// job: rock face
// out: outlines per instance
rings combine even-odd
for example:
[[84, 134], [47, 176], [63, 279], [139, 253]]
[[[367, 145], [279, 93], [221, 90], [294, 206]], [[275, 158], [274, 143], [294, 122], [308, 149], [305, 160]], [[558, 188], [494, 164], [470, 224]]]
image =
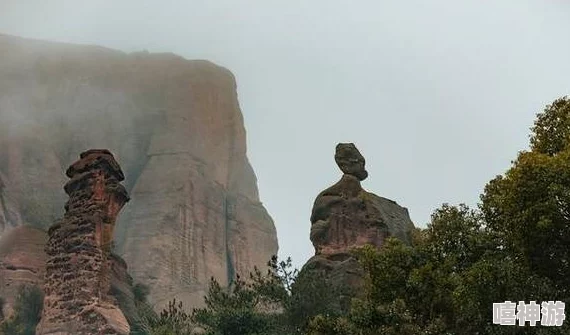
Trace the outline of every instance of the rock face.
[[[12, 315], [14, 302], [21, 285], [34, 285], [43, 289], [47, 256], [44, 249], [48, 240], [47, 232], [28, 225], [22, 225], [10, 230], [0, 238], [0, 295], [5, 301], [2, 314], [7, 318]], [[111, 270], [111, 293], [121, 304], [121, 309], [129, 322], [136, 321], [138, 317], [134, 304], [133, 287], [133, 280], [127, 270], [126, 262], [115, 254], [111, 254], [112, 263]]]
[[40, 287], [43, 285], [45, 270], [45, 263], [47, 258], [44, 252], [44, 247], [47, 240], [47, 235], [43, 230], [28, 226], [19, 226], [4, 234], [0, 240], [0, 297], [5, 299], [3, 315], [8, 317], [12, 314], [13, 308], [13, 304], [17, 295], [20, 285], [36, 285]]
[[10, 197], [11, 192], [1, 172], [0, 173], [0, 237], [11, 229], [22, 225], [22, 220], [18, 209], [15, 205], [14, 201]]
[[395, 202], [365, 191], [361, 186], [360, 182], [369, 176], [364, 167], [365, 160], [353, 143], [341, 143], [336, 146], [335, 160], [344, 174], [339, 182], [319, 194], [316, 199], [313, 208], [311, 218], [311, 239], [316, 251], [316, 255], [326, 256], [348, 253], [350, 249], [368, 244], [380, 247], [387, 236], [394, 236], [407, 243], [411, 242], [409, 234], [414, 226], [410, 219], [407, 209], [399, 206]]
[[111, 255], [111, 247], [114, 227], [118, 213], [129, 199], [126, 189], [120, 183], [124, 178], [123, 173], [110, 152], [106, 150], [90, 150], [81, 154], [80, 159], [69, 168], [66, 173], [71, 180], [63, 187], [70, 198], [65, 206], [66, 212], [62, 220], [54, 224], [49, 230], [49, 240], [46, 246], [47, 259], [44, 289], [45, 297], [41, 321], [37, 328], [37, 335], [71, 335], [75, 334], [96, 335], [100, 334], [125, 335], [130, 332], [130, 327], [117, 302], [110, 294], [113, 262]]
[[134, 284], [132, 278], [128, 272], [128, 268], [126, 262], [119, 256], [113, 253], [110, 254], [111, 263], [111, 289], [110, 293], [117, 301], [119, 306], [130, 326], [132, 331], [136, 333], [136, 324], [140, 319], [135, 303], [134, 290], [133, 292]]
[[341, 143], [336, 146], [335, 161], [344, 174], [339, 182], [319, 194], [316, 199], [312, 210], [310, 238], [315, 248], [315, 255], [306, 263], [301, 272], [319, 271], [325, 277], [329, 279], [336, 285], [345, 285], [349, 287], [357, 287], [361, 285], [362, 277], [360, 267], [356, 261], [350, 254], [351, 249], [369, 244], [380, 248], [387, 237], [392, 236], [399, 238], [406, 243], [410, 243], [410, 234], [414, 226], [409, 216], [407, 209], [400, 206], [393, 201], [380, 197], [363, 189], [360, 182], [369, 176], [365, 168], [365, 160], [353, 143]]
[[125, 53], [97, 47], [35, 41], [0, 35], [0, 145], [0, 175], [6, 186], [2, 195], [11, 202], [2, 213], [11, 213], [8, 225], [0, 222], [0, 228], [25, 223], [47, 229], [61, 214], [66, 195], [60, 190], [65, 181], [62, 171], [74, 160], [77, 153], [93, 147], [103, 147], [113, 151], [125, 173], [125, 187], [133, 198], [119, 218], [115, 232], [116, 252], [127, 261], [133, 280], [147, 285], [151, 288], [150, 300], [159, 310], [174, 296], [189, 308], [201, 303], [211, 275], [224, 284], [237, 273], [248, 273], [255, 265], [263, 266], [277, 250], [276, 231], [272, 220], [259, 200], [256, 178], [246, 156], [246, 138], [242, 115], [238, 104], [235, 79], [229, 71], [206, 61], [189, 61], [171, 54]]

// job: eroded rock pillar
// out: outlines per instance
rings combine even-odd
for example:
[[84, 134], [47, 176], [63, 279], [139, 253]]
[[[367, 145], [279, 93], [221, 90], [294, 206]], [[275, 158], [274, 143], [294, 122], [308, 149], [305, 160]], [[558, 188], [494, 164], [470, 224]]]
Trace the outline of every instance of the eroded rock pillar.
[[380, 248], [388, 237], [396, 237], [408, 245], [411, 239], [410, 235], [414, 227], [407, 209], [388, 199], [376, 195], [363, 189], [360, 183], [369, 176], [365, 168], [365, 159], [353, 143], [338, 143], [335, 152], [335, 161], [343, 174], [337, 183], [321, 192], [316, 198], [312, 209], [310, 238], [315, 248], [315, 254], [303, 267], [299, 276], [300, 280], [322, 279], [342, 291], [338, 295], [338, 307], [347, 311], [350, 306], [350, 298], [362, 292], [364, 274], [360, 265], [351, 253], [353, 249], [367, 245]]
[[127, 335], [130, 331], [128, 323], [114, 298], [110, 295], [111, 277], [111, 256], [113, 229], [119, 212], [129, 198], [126, 190], [120, 182], [124, 180], [123, 172], [111, 153], [103, 149], [94, 149], [82, 153], [79, 160], [70, 166], [65, 174], [71, 179], [63, 188], [70, 198], [65, 206], [65, 216], [49, 229], [49, 240], [46, 246], [48, 258], [46, 268], [44, 309], [37, 330], [37, 335], [97, 335], [101, 334], [116, 335]]

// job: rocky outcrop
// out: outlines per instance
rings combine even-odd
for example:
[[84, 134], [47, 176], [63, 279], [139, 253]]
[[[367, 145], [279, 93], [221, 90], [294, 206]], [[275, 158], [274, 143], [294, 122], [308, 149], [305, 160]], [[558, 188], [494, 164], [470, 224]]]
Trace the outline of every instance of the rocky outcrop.
[[119, 256], [113, 253], [110, 254], [111, 261], [111, 289], [110, 293], [116, 300], [119, 306], [130, 326], [132, 334], [138, 334], [138, 330], [137, 327], [141, 320], [141, 316], [138, 314], [140, 309], [137, 309], [136, 300], [134, 295], [135, 287], [133, 280], [128, 271], [128, 267], [125, 261]]
[[362, 284], [362, 273], [359, 265], [351, 254], [351, 250], [368, 244], [380, 248], [387, 237], [391, 236], [399, 238], [406, 243], [410, 243], [411, 232], [414, 227], [407, 210], [393, 201], [378, 196], [363, 189], [360, 182], [367, 178], [368, 174], [365, 168], [365, 160], [353, 143], [341, 143], [336, 146], [335, 161], [344, 174], [339, 182], [320, 193], [315, 200], [311, 217], [311, 229], [310, 238], [315, 248], [315, 255], [303, 267], [301, 275], [314, 272], [330, 281], [336, 286], [342, 286], [356, 288]]
[[90, 150], [80, 154], [80, 159], [67, 170], [66, 175], [71, 179], [64, 188], [70, 199], [65, 206], [66, 212], [64, 218], [49, 228], [49, 240], [46, 246], [47, 260], [44, 287], [45, 298], [41, 321], [37, 328], [37, 335], [71, 335], [75, 334], [94, 335], [102, 334], [117, 335], [127, 335], [130, 331], [130, 327], [116, 300], [110, 295], [113, 263], [111, 248], [114, 227], [118, 213], [129, 199], [126, 189], [120, 183], [124, 178], [123, 173], [110, 152], [106, 150]]
[[29, 226], [18, 226], [4, 234], [0, 239], [0, 295], [5, 301], [2, 315], [8, 317], [12, 314], [14, 301], [18, 293], [19, 287], [23, 285], [31, 285], [42, 287], [45, 273], [45, 263], [47, 258], [44, 252], [44, 247], [47, 240], [47, 235], [45, 231]]
[[364, 190], [361, 186], [361, 181], [367, 178], [368, 174], [365, 168], [365, 160], [353, 143], [341, 143], [336, 146], [335, 161], [344, 174], [339, 182], [318, 194], [313, 207], [311, 218], [311, 239], [316, 251], [316, 255], [326, 256], [347, 253], [350, 249], [368, 244], [380, 247], [387, 236], [394, 236], [409, 244], [410, 238], [409, 234], [413, 228], [407, 209], [398, 205], [393, 201], [378, 196]]
[[21, 222], [46, 228], [61, 216], [65, 197], [60, 187], [65, 182], [62, 170], [75, 159], [76, 153], [94, 147], [109, 148], [120, 161], [126, 178], [125, 186], [133, 198], [119, 218], [115, 232], [116, 252], [127, 261], [134, 281], [146, 284], [151, 288], [150, 301], [159, 309], [175, 296], [189, 308], [201, 303], [211, 275], [224, 283], [236, 273], [248, 273], [255, 265], [263, 266], [277, 250], [276, 231], [272, 220], [259, 200], [255, 176], [246, 156], [246, 134], [237, 98], [235, 78], [229, 71], [206, 61], [189, 61], [171, 54], [125, 53], [97, 47], [35, 41], [0, 35], [0, 164], [0, 172], [8, 186], [6, 196], [13, 200], [10, 208], [21, 216]]
[[[44, 250], [48, 239], [47, 232], [28, 225], [22, 225], [10, 230], [0, 238], [0, 297], [4, 299], [3, 314], [7, 318], [12, 315], [14, 302], [19, 290], [22, 285], [32, 285], [43, 289], [47, 256]], [[137, 310], [134, 305], [133, 280], [127, 270], [127, 265], [124, 260], [115, 254], [111, 254], [111, 293], [118, 301], [122, 310], [130, 324], [138, 320]]]

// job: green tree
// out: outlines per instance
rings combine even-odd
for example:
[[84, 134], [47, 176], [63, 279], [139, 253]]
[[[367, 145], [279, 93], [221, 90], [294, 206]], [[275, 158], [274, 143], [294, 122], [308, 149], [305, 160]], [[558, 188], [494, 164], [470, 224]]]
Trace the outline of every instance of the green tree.
[[547, 328], [509, 327], [492, 324], [492, 303], [507, 301], [528, 301], [560, 300], [560, 291], [555, 288], [550, 280], [534, 272], [500, 244], [502, 240], [482, 220], [482, 214], [463, 205], [455, 206], [444, 205], [432, 214], [432, 221], [425, 230], [415, 230], [414, 244], [410, 246], [390, 237], [380, 250], [369, 245], [354, 251], [366, 274], [364, 297], [354, 300], [349, 314], [345, 316], [334, 316], [320, 315], [310, 320], [308, 333], [313, 335], [324, 334], [338, 335], [347, 334], [363, 335], [380, 334], [523, 334], [562, 334], [568, 331], [566, 327]]
[[531, 138], [531, 151], [521, 152], [513, 165], [505, 175], [496, 177], [486, 187], [482, 198], [482, 208], [486, 222], [497, 235], [501, 245], [505, 247], [515, 260], [542, 277], [550, 279], [564, 297], [568, 297], [570, 270], [570, 202], [570, 149], [568, 145], [570, 137], [570, 102], [566, 97], [548, 106], [544, 113], [538, 115]]
[[532, 151], [549, 155], [554, 155], [565, 150], [570, 142], [570, 100], [567, 96], [556, 100], [550, 105], [548, 105], [542, 113], [537, 114], [537, 118], [532, 128], [532, 133], [530, 141]]
[[207, 296], [205, 298], [206, 307], [201, 309], [195, 309], [192, 316], [192, 321], [198, 326], [206, 330], [207, 334], [226, 335], [269, 334], [273, 335], [282, 334], [304, 334], [310, 319], [318, 314], [337, 315], [339, 310], [334, 306], [333, 301], [338, 299], [338, 290], [328, 282], [310, 273], [300, 274], [298, 270], [293, 268], [290, 258], [280, 262], [275, 255], [268, 263], [268, 268], [265, 273], [256, 268], [249, 276], [248, 280], [243, 280], [239, 275], [229, 288], [222, 287], [217, 281], [212, 278]]
[[[380, 334], [414, 334], [419, 331], [429, 329], [442, 323], [442, 320], [452, 314], [451, 294], [453, 290], [454, 278], [451, 274], [452, 264], [445, 262], [440, 263], [435, 261], [436, 257], [432, 253], [434, 248], [429, 248], [428, 239], [419, 242], [415, 245], [409, 246], [394, 238], [388, 238], [383, 247], [379, 250], [371, 246], [365, 246], [355, 252], [366, 274], [365, 295], [364, 299], [354, 299], [352, 308], [349, 315], [349, 319], [362, 334], [375, 334], [381, 330]], [[457, 259], [450, 254], [450, 260]]]
[[262, 309], [267, 308], [271, 308], [271, 303], [275, 301], [272, 294], [276, 292], [264, 283], [247, 283], [238, 276], [229, 290], [223, 287], [212, 277], [208, 293], [205, 299], [206, 308], [200, 309], [195, 309], [192, 315], [192, 321], [202, 328], [206, 330], [206, 334], [213, 335], [235, 335], [272, 334], [276, 327], [275, 320], [272, 314]]
[[169, 302], [168, 307], [162, 311], [159, 316], [155, 317], [154, 316], [147, 319], [147, 335], [190, 335], [194, 327], [191, 321], [191, 315], [185, 312], [182, 302], [177, 302], [175, 298], [174, 300]]
[[443, 328], [450, 330], [455, 328], [455, 322], [460, 316], [457, 312], [462, 303], [454, 298], [456, 289], [461, 282], [464, 273], [487, 252], [493, 249], [492, 239], [489, 232], [485, 230], [481, 214], [465, 205], [452, 206], [444, 203], [440, 208], [435, 210], [431, 217], [431, 221], [423, 233], [423, 240], [414, 245], [416, 258], [415, 268], [411, 270], [406, 283], [408, 295], [405, 300], [412, 309], [419, 324], [433, 330]]
[[331, 316], [320, 314], [309, 320], [306, 335], [358, 335], [363, 334], [345, 317]]
[[351, 295], [344, 288], [334, 284], [330, 281], [326, 279], [325, 274], [321, 271], [303, 271], [297, 275], [291, 287], [290, 294], [284, 302], [284, 311], [283, 315], [287, 326], [288, 333], [293, 334], [304, 334], [307, 330], [310, 320], [318, 315], [325, 315], [329, 317], [335, 317], [343, 315], [339, 297]]

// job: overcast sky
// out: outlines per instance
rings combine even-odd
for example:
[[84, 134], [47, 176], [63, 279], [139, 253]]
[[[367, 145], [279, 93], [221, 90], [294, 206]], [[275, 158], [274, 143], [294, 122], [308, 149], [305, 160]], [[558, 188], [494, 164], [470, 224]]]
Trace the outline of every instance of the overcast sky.
[[486, 182], [507, 169], [518, 151], [527, 148], [529, 129], [536, 113], [556, 98], [570, 93], [570, 0], [500, 0], [335, 1], [331, 0], [277, 1], [268, 0], [124, 1], [0, 0], [0, 33], [65, 42], [96, 44], [126, 51], [174, 52], [189, 59], [208, 59], [228, 68], [235, 74], [248, 136], [248, 154], [258, 178], [261, 199], [276, 222], [282, 256], [292, 256], [296, 266], [300, 266], [314, 253], [309, 238], [309, 217], [315, 195], [341, 178], [333, 158], [336, 142], [354, 142], [366, 158], [369, 177], [363, 184], [367, 190], [391, 199], [408, 208], [415, 225], [425, 227], [433, 210], [445, 202], [475, 204]]

